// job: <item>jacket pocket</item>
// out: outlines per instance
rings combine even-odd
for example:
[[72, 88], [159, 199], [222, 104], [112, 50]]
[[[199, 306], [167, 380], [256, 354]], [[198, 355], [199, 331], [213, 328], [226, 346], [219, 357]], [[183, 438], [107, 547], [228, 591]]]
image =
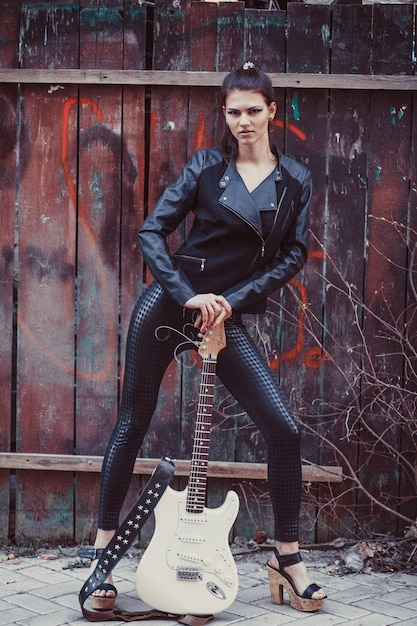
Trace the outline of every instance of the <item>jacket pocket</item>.
[[198, 257], [179, 254], [174, 255], [174, 259], [182, 270], [186, 271], [187, 269], [194, 272], [198, 269], [201, 273], [205, 271], [206, 262], [205, 258]]

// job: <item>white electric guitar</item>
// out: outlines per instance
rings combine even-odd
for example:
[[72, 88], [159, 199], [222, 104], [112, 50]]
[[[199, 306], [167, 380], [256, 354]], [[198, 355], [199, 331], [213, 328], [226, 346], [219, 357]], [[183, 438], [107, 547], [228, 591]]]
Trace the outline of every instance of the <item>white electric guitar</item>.
[[208, 460], [217, 355], [226, 343], [223, 323], [218, 328], [207, 330], [199, 349], [199, 354], [203, 360], [196, 422], [188, 486], [181, 493], [168, 487], [155, 509], [155, 531], [150, 543], [140, 561], [136, 573], [136, 587], [139, 597], [153, 608], [170, 613], [181, 614], [206, 615], [218, 613], [227, 609], [234, 601], [238, 588], [238, 577], [235, 563], [229, 545], [228, 536], [239, 509], [238, 495], [233, 491], [229, 491], [222, 506], [215, 509], [205, 508]]

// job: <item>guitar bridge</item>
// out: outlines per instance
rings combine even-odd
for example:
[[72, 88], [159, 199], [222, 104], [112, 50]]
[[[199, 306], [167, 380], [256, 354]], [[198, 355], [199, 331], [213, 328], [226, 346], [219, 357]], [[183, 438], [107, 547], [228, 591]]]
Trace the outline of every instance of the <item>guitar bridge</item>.
[[177, 567], [176, 572], [176, 576], [177, 580], [188, 581], [198, 581], [202, 580], [201, 568], [197, 567], [187, 566]]

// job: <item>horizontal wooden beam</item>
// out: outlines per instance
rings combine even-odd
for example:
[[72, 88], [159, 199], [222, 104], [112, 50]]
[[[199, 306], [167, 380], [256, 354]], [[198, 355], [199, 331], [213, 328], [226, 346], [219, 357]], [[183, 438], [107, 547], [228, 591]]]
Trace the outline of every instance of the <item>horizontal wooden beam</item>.
[[[194, 86], [207, 87], [220, 86], [227, 73], [223, 72], [133, 70], [75, 69], [10, 69], [0, 68], [0, 83], [67, 84], [139, 85], [149, 85]], [[366, 90], [417, 90], [417, 76], [401, 75], [365, 75], [343, 74], [289, 73], [269, 73], [274, 87], [309, 88], [321, 88], [349, 90], [353, 89]]]
[[[0, 469], [27, 470], [46, 470], [80, 472], [101, 472], [103, 456], [93, 456], [54, 454], [19, 453], [0, 453]], [[253, 463], [210, 461], [208, 465], [208, 477], [219, 478], [258, 480], [267, 480], [267, 467], [265, 463]], [[304, 482], [343, 482], [342, 467], [307, 465], [303, 464], [302, 469], [302, 477]], [[134, 474], [150, 475], [158, 464], [159, 459], [141, 459], [136, 460]], [[189, 476], [190, 462], [185, 460], [174, 460], [177, 476]]]

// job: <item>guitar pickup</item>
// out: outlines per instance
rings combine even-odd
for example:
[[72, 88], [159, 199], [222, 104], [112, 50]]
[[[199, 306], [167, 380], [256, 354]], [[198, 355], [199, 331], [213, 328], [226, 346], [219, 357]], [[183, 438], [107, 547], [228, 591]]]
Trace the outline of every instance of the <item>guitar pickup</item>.
[[201, 570], [202, 569], [198, 567], [187, 566], [183, 567], [177, 567], [176, 572], [176, 576], [177, 580], [188, 581], [198, 581], [202, 580]]

